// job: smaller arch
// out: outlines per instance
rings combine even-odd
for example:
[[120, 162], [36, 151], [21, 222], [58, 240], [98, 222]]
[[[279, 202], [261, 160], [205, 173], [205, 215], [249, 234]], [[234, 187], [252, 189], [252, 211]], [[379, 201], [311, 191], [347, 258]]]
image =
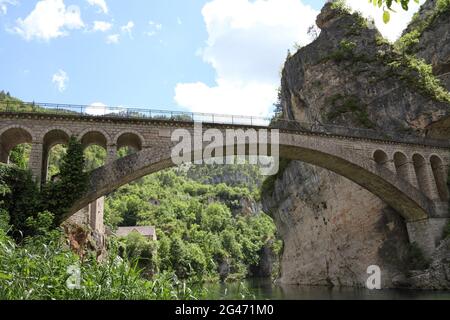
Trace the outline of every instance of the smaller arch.
[[409, 164], [407, 156], [404, 153], [400, 152], [396, 152], [394, 155], [394, 163], [397, 175], [398, 176], [403, 179], [409, 182], [410, 180], [410, 174], [408, 164]]
[[0, 130], [0, 136], [7, 131], [11, 129], [21, 129], [25, 131], [30, 134], [33, 138], [33, 140], [35, 140], [34, 135], [31, 133], [33, 132], [29, 127], [21, 125], [11, 125], [6, 127], [5, 127]]
[[382, 166], [386, 166], [389, 161], [388, 155], [382, 150], [376, 150], [373, 155], [373, 158], [376, 164]]
[[417, 153], [413, 155], [413, 163], [418, 186], [420, 190], [429, 196], [430, 196], [430, 192], [427, 181], [426, 162], [425, 158], [420, 154]]
[[49, 149], [58, 144], [67, 144], [69, 141], [71, 136], [71, 132], [68, 130], [64, 128], [54, 127], [56, 128], [51, 128], [47, 130], [43, 137], [43, 140], [44, 148], [48, 150]]
[[43, 140], [46, 135], [51, 132], [56, 130], [59, 131], [65, 132], [68, 137], [72, 136], [72, 131], [64, 127], [60, 126], [52, 126], [54, 127], [50, 127], [41, 135], [43, 136], [39, 138], [42, 140]]
[[[87, 135], [91, 133], [96, 133], [98, 137], [98, 135], [102, 135], [106, 141], [106, 143], [104, 146], [102, 145], [101, 146], [106, 148], [106, 146], [112, 144], [111, 137], [109, 133], [108, 133], [104, 130], [100, 128], [88, 128], [84, 130], [77, 134], [77, 136], [81, 141], [83, 144], [83, 138]], [[92, 143], [90, 143], [90, 145], [95, 144], [100, 145], [98, 142], [102, 142], [102, 144], [105, 142], [101, 137], [99, 141]]]
[[49, 176], [49, 163], [50, 153], [53, 147], [60, 145], [67, 145], [70, 139], [71, 135], [70, 131], [66, 129], [59, 127], [52, 127], [54, 128], [49, 128], [46, 132], [43, 137], [43, 151], [42, 166], [42, 170], [41, 177], [43, 178], [43, 182], [47, 181], [50, 177]]
[[10, 152], [17, 146], [23, 144], [31, 144], [34, 140], [31, 133], [32, 131], [25, 127], [21, 126], [10, 126], [3, 129], [0, 135], [0, 161], [4, 163], [8, 163], [9, 161]]
[[105, 149], [106, 151], [108, 143], [108, 140], [104, 133], [100, 131], [94, 130], [90, 131], [86, 131], [83, 135], [80, 135], [81, 139], [81, 145], [82, 143], [84, 149], [88, 148], [89, 146], [96, 145], [101, 147]]
[[445, 169], [443, 160], [438, 156], [433, 154], [430, 158], [430, 162], [433, 173], [434, 179], [437, 189], [440, 201], [447, 202], [449, 199], [449, 191], [447, 185], [447, 178], [446, 169]]
[[130, 147], [134, 149], [136, 151], [141, 151], [143, 148], [143, 144], [144, 140], [142, 136], [138, 133], [133, 131], [124, 131], [126, 132], [122, 132], [116, 136], [115, 140], [116, 144], [118, 150], [125, 147]]

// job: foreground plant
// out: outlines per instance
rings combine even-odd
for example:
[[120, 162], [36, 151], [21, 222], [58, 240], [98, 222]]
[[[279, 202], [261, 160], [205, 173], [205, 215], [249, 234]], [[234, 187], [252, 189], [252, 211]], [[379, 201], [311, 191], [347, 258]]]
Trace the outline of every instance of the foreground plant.
[[22, 244], [18, 245], [10, 238], [6, 236], [4, 231], [0, 231], [0, 300], [7, 300], [159, 300], [187, 300], [198, 299], [203, 296], [203, 291], [192, 289], [186, 282], [182, 282], [172, 275], [168, 274], [159, 275], [149, 281], [143, 278], [137, 264], [120, 258], [117, 254], [117, 247], [112, 243], [108, 259], [101, 263], [97, 262], [94, 256], [86, 257], [83, 261], [61, 243], [61, 232], [52, 232], [43, 236], [25, 239]]

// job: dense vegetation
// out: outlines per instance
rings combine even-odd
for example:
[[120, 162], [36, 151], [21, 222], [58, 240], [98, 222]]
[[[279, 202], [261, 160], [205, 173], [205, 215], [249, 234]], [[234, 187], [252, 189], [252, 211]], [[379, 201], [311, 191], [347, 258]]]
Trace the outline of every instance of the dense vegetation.
[[[10, 220], [14, 233], [19, 232], [21, 237], [33, 236], [39, 233], [37, 229], [33, 227], [32, 221], [40, 218], [42, 213], [51, 213], [53, 218], [51, 224], [56, 227], [63, 216], [74, 202], [84, 193], [87, 185], [87, 174], [83, 172], [84, 159], [83, 152], [81, 145], [75, 138], [71, 138], [68, 147], [68, 151], [62, 158], [60, 179], [56, 181], [51, 181], [39, 188], [31, 176], [31, 172], [14, 165], [6, 165], [2, 164], [0, 167], [0, 199], [1, 209], [10, 216]], [[19, 159], [23, 159], [23, 156], [18, 156]]]
[[[202, 298], [203, 290], [193, 290], [170, 273], [158, 274], [150, 280], [145, 279], [136, 259], [120, 254], [120, 243], [113, 239], [109, 242], [107, 259], [99, 263], [94, 252], [81, 256], [73, 252], [66, 243], [63, 231], [58, 227], [59, 223], [58, 215], [62, 215], [85, 187], [85, 175], [83, 171], [83, 155], [80, 143], [72, 138], [67, 148], [67, 153], [61, 156], [62, 165], [57, 182], [50, 182], [39, 191], [29, 172], [14, 165], [0, 164], [0, 299], [187, 299]], [[79, 281], [75, 278], [76, 289], [67, 285], [73, 276], [71, 270], [79, 270]]]
[[[129, 300], [134, 299], [196, 299], [204, 297], [204, 291], [197, 289], [193, 290], [183, 282], [179, 281], [170, 274], [162, 274], [155, 277], [150, 281], [143, 278], [140, 270], [135, 263], [119, 258], [116, 247], [110, 246], [110, 253], [107, 260], [99, 264], [94, 256], [87, 256], [83, 260], [64, 245], [62, 231], [55, 230], [30, 238], [26, 238], [22, 243], [18, 244], [6, 235], [4, 220], [0, 232], [0, 300], [7, 299], [63, 299], [83, 299], [87, 300], [98, 299], [104, 300], [115, 299]], [[72, 271], [78, 269], [80, 273], [79, 284], [77, 278], [71, 279]], [[67, 286], [73, 282], [77, 287]]]
[[450, 14], [450, 0], [437, 0], [433, 11], [427, 15], [424, 19], [419, 18], [419, 14], [417, 13], [414, 15], [409, 32], [405, 34], [397, 41], [396, 45], [400, 50], [409, 54], [413, 54], [417, 50], [416, 46], [419, 42], [420, 38], [424, 32], [433, 27], [438, 18], [442, 15], [446, 15]]
[[[156, 226], [158, 238], [157, 248], [146, 250], [149, 270], [163, 272], [175, 272], [179, 278], [228, 278], [251, 276], [253, 271], [259, 265], [263, 248], [268, 245], [276, 256], [280, 252], [281, 244], [275, 237], [275, 227], [271, 218], [259, 211], [258, 202], [260, 181], [259, 172], [253, 166], [194, 166], [169, 170], [152, 175], [122, 188], [108, 197], [106, 202], [105, 219], [112, 228], [119, 226], [147, 225]], [[228, 186], [221, 182], [225, 180], [230, 182]], [[256, 184], [247, 184], [254, 180]], [[209, 182], [205, 184], [196, 180]]]

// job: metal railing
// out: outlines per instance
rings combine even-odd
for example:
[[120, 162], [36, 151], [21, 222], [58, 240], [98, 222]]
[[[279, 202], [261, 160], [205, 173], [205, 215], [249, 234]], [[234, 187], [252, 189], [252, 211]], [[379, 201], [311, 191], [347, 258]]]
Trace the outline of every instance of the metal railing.
[[177, 111], [138, 108], [122, 107], [96, 106], [64, 104], [28, 102], [0, 101], [0, 112], [47, 113], [61, 115], [70, 115], [94, 117], [111, 118], [137, 119], [152, 120], [162, 120], [186, 122], [202, 122], [216, 124], [249, 125], [252, 126], [268, 126], [271, 120], [270, 118], [236, 115], [225, 115], [209, 113], [200, 113]]
[[150, 120], [159, 120], [181, 122], [200, 122], [212, 124], [268, 127], [277, 129], [301, 132], [353, 137], [414, 144], [430, 145], [439, 147], [450, 148], [450, 140], [431, 139], [413, 134], [401, 134], [397, 132], [378, 131], [373, 129], [355, 128], [345, 126], [324, 124], [320, 123], [308, 123], [285, 119], [274, 119], [261, 117], [234, 115], [225, 115], [209, 113], [201, 113], [135, 108], [62, 104], [48, 103], [5, 101], [0, 101], [0, 112], [5, 113], [42, 113], [54, 115], [69, 115], [81, 117], [89, 117]]
[[309, 132], [319, 134], [323, 134], [340, 136], [351, 137], [362, 139], [379, 140], [384, 141], [422, 145], [426, 145], [444, 148], [450, 148], [450, 140], [440, 139], [435, 139], [424, 137], [414, 133], [406, 134], [390, 131], [350, 127], [346, 126], [315, 123], [308, 123], [282, 119], [272, 120], [270, 127], [287, 130], [305, 132]]

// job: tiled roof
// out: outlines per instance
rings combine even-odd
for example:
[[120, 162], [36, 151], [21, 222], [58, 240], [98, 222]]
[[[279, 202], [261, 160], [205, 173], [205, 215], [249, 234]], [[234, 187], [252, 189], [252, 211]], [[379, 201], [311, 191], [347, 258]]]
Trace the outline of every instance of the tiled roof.
[[123, 237], [129, 235], [132, 231], [137, 232], [144, 236], [150, 237], [154, 237], [156, 233], [155, 227], [151, 226], [136, 226], [132, 227], [119, 227], [115, 233], [117, 237]]

